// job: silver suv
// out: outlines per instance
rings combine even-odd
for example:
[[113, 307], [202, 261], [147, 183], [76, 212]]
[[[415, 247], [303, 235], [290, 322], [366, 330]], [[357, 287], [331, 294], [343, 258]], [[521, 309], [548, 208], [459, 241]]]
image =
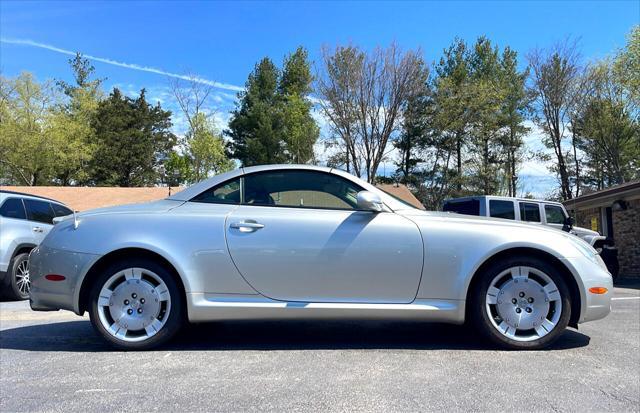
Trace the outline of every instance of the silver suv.
[[527, 223], [545, 225], [572, 233], [586, 241], [599, 252], [609, 271], [615, 278], [618, 274], [619, 267], [617, 257], [617, 251], [612, 240], [592, 230], [574, 226], [573, 221], [562, 204], [558, 202], [521, 198], [494, 196], [469, 196], [471, 197], [456, 198], [445, 200], [442, 211], [452, 212], [469, 215], [485, 216], [522, 221]]
[[70, 215], [73, 211], [58, 201], [16, 192], [0, 190], [0, 291], [10, 298], [17, 299], [28, 299], [30, 287], [28, 260], [30, 251], [41, 242], [52, 226], [54, 217]]

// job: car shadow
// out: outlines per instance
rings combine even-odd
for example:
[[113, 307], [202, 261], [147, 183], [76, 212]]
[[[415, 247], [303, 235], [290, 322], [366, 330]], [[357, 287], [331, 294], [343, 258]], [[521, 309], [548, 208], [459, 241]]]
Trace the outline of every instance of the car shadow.
[[[244, 321], [240, 322], [221, 322], [191, 325], [184, 328], [177, 338], [157, 350], [192, 351], [273, 350], [331, 350], [354, 349], [452, 350], [497, 350], [493, 346], [480, 339], [473, 329], [461, 326], [412, 322], [364, 321]], [[116, 351], [98, 336], [88, 321], [70, 321], [10, 328], [0, 331], [0, 348], [29, 351], [103, 352]], [[547, 351], [571, 349], [587, 346], [591, 338], [574, 330], [567, 330]]]

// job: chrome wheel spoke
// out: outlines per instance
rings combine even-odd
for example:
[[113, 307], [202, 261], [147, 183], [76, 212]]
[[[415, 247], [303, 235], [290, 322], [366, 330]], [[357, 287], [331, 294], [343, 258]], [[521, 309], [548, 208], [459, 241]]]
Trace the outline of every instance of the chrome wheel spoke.
[[487, 294], [487, 303], [490, 304], [497, 304], [497, 297], [500, 292], [501, 291], [497, 288], [492, 286], [488, 289]]
[[113, 293], [113, 291], [107, 288], [103, 288], [100, 293], [98, 301], [98, 306], [109, 306], [110, 304], [111, 297]]
[[144, 328], [148, 336], [151, 336], [155, 334], [160, 330], [162, 326], [162, 322], [158, 319], [154, 319], [152, 323]]
[[132, 268], [125, 271], [125, 278], [128, 280], [140, 280], [142, 277], [142, 269], [138, 268]]
[[551, 284], [547, 284], [544, 288], [544, 291], [549, 301], [557, 301], [561, 299], [560, 293], [555, 285], [556, 284], [549, 283]]
[[166, 301], [170, 299], [170, 297], [167, 289], [163, 285], [163, 287], [162, 291], [158, 291], [158, 288], [155, 289], [155, 293], [158, 295], [159, 301]]

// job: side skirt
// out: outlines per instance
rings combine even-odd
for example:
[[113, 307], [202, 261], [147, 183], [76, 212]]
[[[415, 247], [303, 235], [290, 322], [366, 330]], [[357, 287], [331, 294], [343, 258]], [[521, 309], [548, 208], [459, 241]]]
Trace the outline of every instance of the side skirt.
[[287, 319], [395, 319], [418, 320], [459, 324], [464, 322], [465, 301], [459, 300], [417, 299], [409, 304], [334, 303], [294, 302], [287, 302], [272, 300], [256, 295], [209, 294], [203, 293], [187, 293], [189, 322], [200, 322], [226, 320]]

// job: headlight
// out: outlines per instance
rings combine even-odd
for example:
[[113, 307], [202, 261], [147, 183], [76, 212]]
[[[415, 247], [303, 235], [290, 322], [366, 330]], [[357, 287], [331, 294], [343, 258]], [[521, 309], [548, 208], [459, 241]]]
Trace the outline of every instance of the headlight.
[[582, 254], [584, 256], [594, 263], [598, 265], [602, 268], [606, 270], [606, 266], [604, 262], [595, 249], [584, 240], [576, 236], [570, 236], [569, 238], [574, 245]]

